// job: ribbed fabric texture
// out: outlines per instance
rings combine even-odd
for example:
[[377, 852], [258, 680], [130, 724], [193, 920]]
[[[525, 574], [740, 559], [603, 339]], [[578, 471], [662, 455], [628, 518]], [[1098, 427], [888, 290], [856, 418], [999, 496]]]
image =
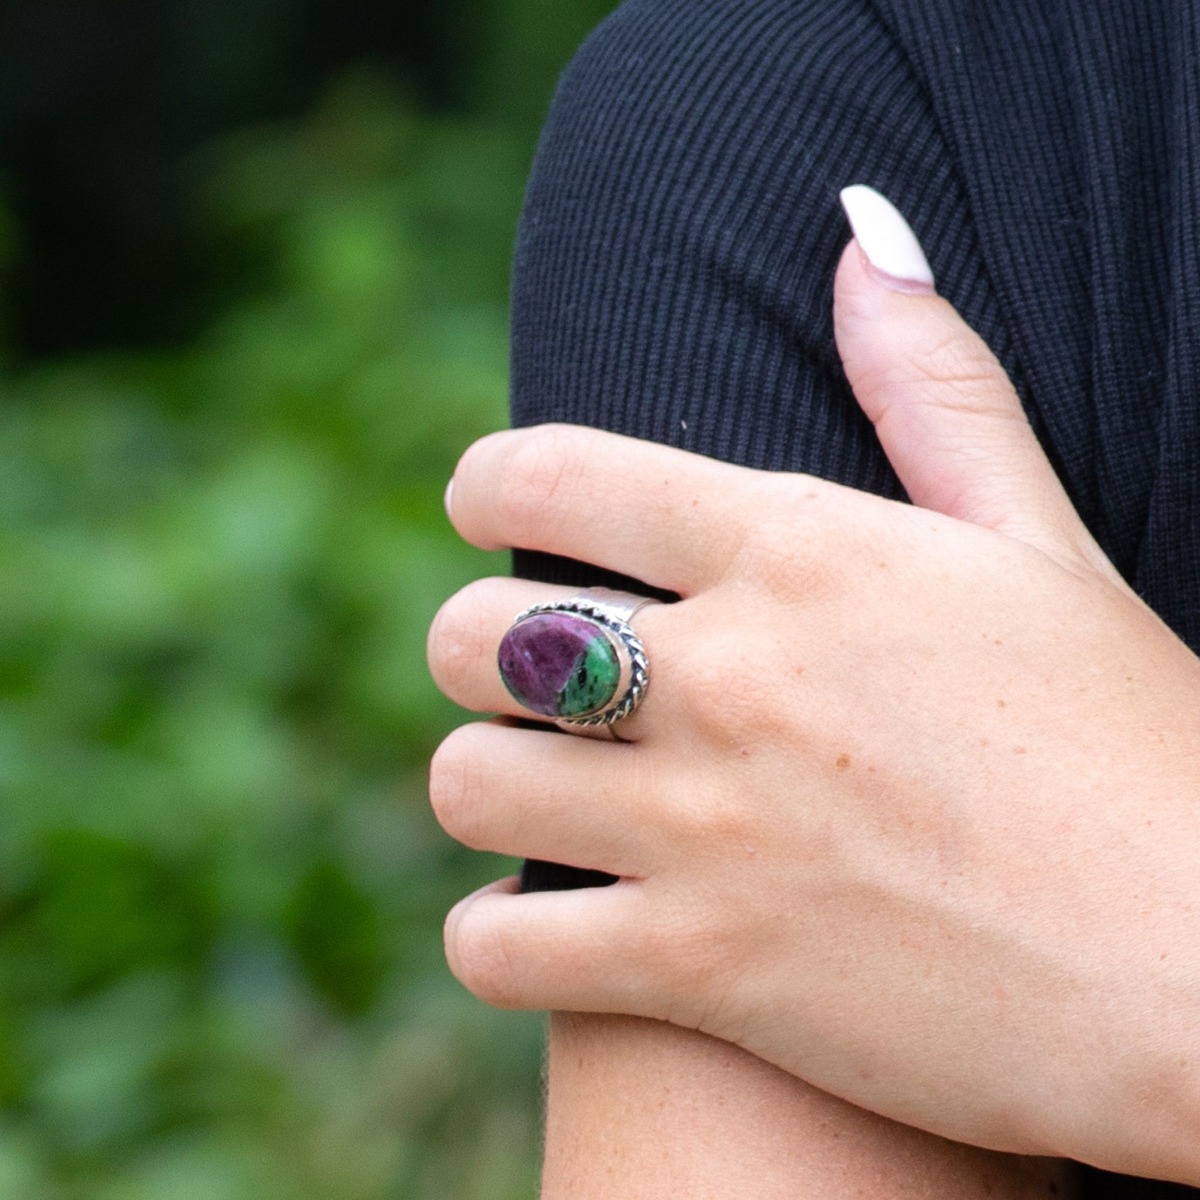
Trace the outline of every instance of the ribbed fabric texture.
[[[1017, 385], [1037, 432], [1084, 518], [1123, 574], [1193, 648], [1200, 649], [1200, 6], [1186, 0], [629, 0], [589, 39], [561, 81], [532, 174], [517, 249], [513, 296], [513, 422], [565, 421], [594, 425], [766, 469], [810, 472], [897, 498], [902, 492], [845, 382], [832, 339], [833, 268], [849, 235], [836, 200], [841, 186], [868, 183], [892, 199], [915, 227], [945, 294], [994, 349]], [[518, 551], [517, 572], [550, 582], [626, 584], [584, 565]], [[1090, 1197], [1200, 1196], [1192, 1189], [1090, 1175]], [[531, 863], [525, 881], [532, 889], [601, 881]]]

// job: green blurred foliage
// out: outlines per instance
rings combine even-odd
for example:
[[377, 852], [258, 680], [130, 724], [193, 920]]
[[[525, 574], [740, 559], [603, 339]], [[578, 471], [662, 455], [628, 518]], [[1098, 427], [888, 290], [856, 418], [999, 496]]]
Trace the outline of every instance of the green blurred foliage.
[[[534, 1194], [540, 1019], [486, 1010], [450, 980], [439, 947], [442, 915], [458, 896], [511, 867], [468, 854], [444, 838], [426, 809], [425, 762], [461, 713], [435, 692], [424, 668], [424, 633], [439, 602], [473, 577], [507, 570], [506, 559], [470, 551], [449, 533], [441, 493], [460, 450], [506, 420], [506, 292], [511, 240], [535, 127], [555, 69], [601, 3], [550, 38], [546, 3], [495, 5], [496, 21], [514, 37], [534, 29], [539, 71], [480, 67], [483, 116], [418, 114], [379, 72], [351, 72], [304, 121], [234, 132], [194, 159], [196, 216], [229, 266], [228, 302], [202, 337], [183, 350], [44, 362], [0, 375], [0, 1198], [60, 1200], [514, 1200]], [[0, 207], [0, 268], [20, 236]]]

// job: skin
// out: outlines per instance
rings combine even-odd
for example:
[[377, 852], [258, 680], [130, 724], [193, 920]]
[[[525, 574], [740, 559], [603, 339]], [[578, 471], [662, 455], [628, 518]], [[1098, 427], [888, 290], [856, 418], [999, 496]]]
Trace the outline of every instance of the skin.
[[430, 630], [430, 667], [442, 690], [469, 709], [502, 715], [452, 733], [431, 766], [431, 798], [442, 825], [468, 846], [603, 869], [622, 877], [614, 888], [519, 897], [509, 880], [462, 901], [446, 921], [447, 959], [463, 984], [492, 1004], [649, 1017], [712, 1034], [862, 1108], [956, 1141], [1021, 1154], [1066, 1156], [1118, 1171], [1200, 1184], [1200, 883], [1200, 662], [1122, 582], [1079, 520], [1029, 429], [1013, 389], [987, 348], [938, 296], [893, 289], [851, 247], [837, 273], [834, 320], [847, 377], [915, 504], [901, 505], [805, 476], [761, 473], [587, 429], [550, 426], [491, 435], [468, 449], [455, 474], [450, 516], [466, 540], [483, 547], [525, 546], [596, 563], [682, 595], [637, 615], [655, 672], [644, 706], [620, 726], [625, 744], [514, 726], [503, 718], [523, 716], [496, 678], [494, 649], [516, 611], [567, 592], [518, 580], [481, 580], [447, 602]]
[[664, 1196], [685, 1196], [692, 1200], [715, 1200], [752, 1195], [758, 1200], [824, 1200], [832, 1196], [871, 1200], [1068, 1200], [1076, 1194], [1071, 1163], [1002, 1155], [950, 1143], [847, 1105], [730, 1044], [680, 1028], [630, 1017], [558, 1014], [552, 1024], [542, 1200], [660, 1200]]

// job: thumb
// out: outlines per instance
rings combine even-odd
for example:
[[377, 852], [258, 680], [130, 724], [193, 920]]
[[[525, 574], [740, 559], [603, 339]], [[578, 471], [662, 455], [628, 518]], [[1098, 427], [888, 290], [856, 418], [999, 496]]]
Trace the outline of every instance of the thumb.
[[911, 227], [882, 195], [865, 186], [845, 188], [840, 197], [855, 234], [839, 264], [834, 287], [834, 330], [846, 374], [861, 407], [874, 424], [884, 450], [914, 504], [1021, 539], [1060, 560], [1065, 556], [1111, 573], [1112, 568], [1085, 529], [1033, 433], [1011, 381], [986, 344], [935, 291], [932, 272]]

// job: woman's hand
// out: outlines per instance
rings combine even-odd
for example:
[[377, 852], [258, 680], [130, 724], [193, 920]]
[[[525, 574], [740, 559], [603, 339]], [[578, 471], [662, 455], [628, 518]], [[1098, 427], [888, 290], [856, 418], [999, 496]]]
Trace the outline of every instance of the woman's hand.
[[633, 618], [650, 654], [653, 681], [641, 709], [619, 725], [625, 744], [513, 725], [504, 717], [529, 716], [505, 692], [494, 664], [497, 645], [518, 610], [571, 592], [506, 578], [476, 582], [445, 604], [430, 633], [430, 668], [443, 691], [467, 708], [503, 717], [461, 727], [440, 747], [432, 767], [431, 799], [446, 830], [475, 848], [599, 869], [622, 877], [614, 887], [521, 896], [510, 879], [462, 901], [446, 921], [447, 952], [454, 973], [483, 999], [505, 1006], [624, 1013], [664, 1019], [730, 1040], [826, 1090], [876, 1112], [957, 1140], [1020, 1153], [1066, 1155], [1119, 1171], [1200, 1183], [1200, 662], [1122, 583], [1073, 512], [993, 355], [929, 287], [882, 275], [877, 226], [864, 219], [836, 277], [835, 321], [846, 373], [915, 505], [898, 504], [809, 477], [762, 473], [588, 429], [560, 426], [498, 433], [471, 446], [456, 471], [450, 511], [458, 532], [479, 547], [528, 547], [599, 564], [682, 596]]

